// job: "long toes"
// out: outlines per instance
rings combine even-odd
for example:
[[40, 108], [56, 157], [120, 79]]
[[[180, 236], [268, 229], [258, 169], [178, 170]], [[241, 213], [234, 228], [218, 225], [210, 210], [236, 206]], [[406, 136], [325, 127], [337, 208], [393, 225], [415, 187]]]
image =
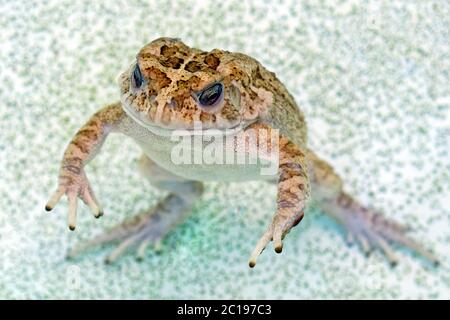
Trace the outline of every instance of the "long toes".
[[406, 224], [399, 223], [394, 221], [391, 221], [391, 223], [392, 227], [400, 232], [406, 232], [411, 230], [412, 229], [410, 225]]
[[153, 247], [154, 251], [159, 253], [160, 252], [163, 250], [162, 239], [160, 238], [158, 239], [153, 241]]
[[397, 265], [397, 264], [399, 260], [398, 258], [391, 247], [383, 237], [379, 235], [374, 232], [369, 232], [369, 236], [374, 243], [375, 243], [381, 248], [388, 259], [391, 265], [393, 266]]
[[64, 194], [65, 192], [65, 188], [61, 187], [58, 187], [58, 188], [53, 194], [50, 198], [45, 207], [46, 211], [51, 211], [59, 201]]
[[356, 237], [358, 241], [358, 242], [363, 250], [365, 255], [367, 256], [371, 253], [372, 249], [370, 244], [367, 238], [363, 235], [357, 232]]
[[275, 228], [273, 235], [273, 239], [274, 247], [276, 253], [281, 253], [282, 251], [283, 246], [282, 241], [282, 227], [279, 225], [278, 224]]
[[113, 252], [106, 257], [105, 262], [105, 263], [110, 264], [115, 262], [126, 250], [138, 240], [139, 235], [135, 235], [128, 238], [121, 242]]
[[73, 258], [84, 252], [96, 247], [103, 245], [108, 244], [119, 241], [124, 241], [124, 239], [130, 238], [133, 234], [137, 233], [133, 229], [129, 230], [130, 229], [125, 229], [119, 226], [117, 226], [102, 233], [89, 240], [78, 245], [71, 249], [67, 255], [67, 258]]
[[68, 252], [67, 257], [69, 259], [77, 257], [77, 256], [86, 251], [95, 247], [115, 241], [119, 239], [123, 239], [123, 237], [117, 237], [117, 235], [113, 233], [104, 233], [99, 235], [88, 241], [82, 243], [78, 245], [73, 248]]
[[438, 265], [439, 263], [439, 259], [432, 253], [426, 249], [420, 244], [414, 240], [404, 234], [399, 233], [397, 234], [388, 234], [385, 236], [389, 238], [389, 239], [397, 242], [417, 252], [432, 262], [433, 264]]
[[83, 197], [84, 202], [91, 208], [91, 212], [92, 212], [95, 218], [99, 218], [103, 213], [101, 209], [101, 208], [93, 195], [90, 191], [85, 191]]
[[253, 268], [256, 264], [257, 259], [259, 255], [260, 255], [267, 245], [272, 239], [272, 228], [270, 227], [263, 235], [258, 242], [251, 255], [249, 260], [249, 264], [250, 268]]
[[162, 251], [162, 238], [145, 238], [139, 245], [137, 249], [136, 259], [141, 262], [145, 257], [146, 251], [149, 245], [152, 245], [153, 249], [156, 253], [158, 253]]
[[151, 239], [144, 239], [138, 247], [137, 252], [137, 259], [140, 261], [144, 259], [146, 251], [150, 243], [152, 242]]
[[69, 196], [68, 194], [69, 204], [68, 224], [70, 230], [74, 231], [76, 226], [77, 208], [77, 198], [76, 194], [70, 194]]

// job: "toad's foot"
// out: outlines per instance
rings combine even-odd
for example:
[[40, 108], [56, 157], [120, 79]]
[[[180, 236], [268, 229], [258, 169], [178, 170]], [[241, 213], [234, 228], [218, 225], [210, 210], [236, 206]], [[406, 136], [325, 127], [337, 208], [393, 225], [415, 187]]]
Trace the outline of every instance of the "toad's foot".
[[347, 231], [347, 242], [351, 244], [356, 241], [367, 255], [371, 252], [374, 247], [382, 250], [391, 264], [396, 265], [399, 260], [389, 242], [396, 242], [416, 251], [436, 265], [439, 264], [438, 259], [421, 245], [406, 234], [410, 228], [388, 219], [378, 212], [374, 210], [366, 208], [343, 192], [334, 202], [327, 211], [339, 221], [343, 224]]
[[396, 242], [412, 249], [416, 251], [434, 263], [438, 263], [437, 258], [418, 243], [406, 235], [408, 228], [400, 224], [385, 217], [375, 210], [369, 209], [365, 207], [352, 197], [345, 192], [342, 187], [342, 180], [330, 165], [325, 161], [321, 159], [313, 152], [310, 149], [307, 154], [309, 174], [313, 192], [313, 197], [316, 201], [316, 203], [324, 212], [343, 224], [347, 231], [347, 239], [349, 243], [357, 242], [367, 254], [374, 248], [378, 248], [382, 250], [393, 266], [398, 262], [398, 258], [391, 247], [390, 242]]
[[89, 249], [100, 245], [120, 241], [116, 249], [105, 258], [105, 263], [114, 263], [129, 247], [136, 247], [137, 259], [142, 260], [145, 256], [146, 250], [150, 245], [156, 250], [160, 250], [161, 246], [162, 240], [167, 233], [177, 225], [183, 221], [190, 211], [192, 202], [174, 194], [170, 194], [155, 207], [146, 212], [142, 213], [135, 217], [126, 221], [107, 232], [96, 237], [88, 242], [76, 247], [69, 252], [68, 258], [72, 258]]
[[254, 249], [250, 257], [249, 261], [249, 265], [251, 268], [255, 267], [257, 259], [264, 250], [270, 241], [273, 241], [275, 250], [278, 254], [282, 252], [282, 241], [287, 233], [301, 221], [304, 215], [303, 211], [299, 213], [289, 217], [285, 216], [281, 213], [277, 213], [269, 227], [260, 239]]
[[69, 204], [68, 224], [70, 230], [74, 230], [76, 226], [77, 206], [78, 198], [79, 198], [90, 207], [93, 214], [97, 219], [104, 214], [95, 196], [88, 179], [83, 169], [74, 164], [64, 163], [61, 168], [59, 179], [59, 185], [57, 189], [46, 204], [45, 208], [47, 211], [51, 211], [59, 201], [64, 194], [67, 196]]

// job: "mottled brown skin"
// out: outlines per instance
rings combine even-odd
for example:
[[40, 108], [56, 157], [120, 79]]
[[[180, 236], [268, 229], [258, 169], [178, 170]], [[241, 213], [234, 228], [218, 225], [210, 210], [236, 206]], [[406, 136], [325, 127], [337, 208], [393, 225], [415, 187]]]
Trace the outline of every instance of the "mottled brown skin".
[[[168, 195], [155, 207], [124, 223], [86, 244], [74, 249], [69, 255], [74, 256], [92, 246], [117, 240], [123, 241], [106, 260], [113, 263], [129, 246], [138, 246], [138, 257], [142, 258], [149, 243], [159, 248], [164, 235], [187, 216], [193, 204], [202, 194], [202, 180], [221, 180], [228, 181], [245, 175], [241, 168], [225, 171], [218, 164], [213, 167], [192, 165], [182, 169], [168, 162], [165, 153], [169, 148], [168, 140], [164, 136], [176, 129], [193, 130], [195, 122], [201, 122], [203, 129], [234, 129], [235, 141], [242, 136], [246, 142], [255, 129], [281, 133], [275, 145], [279, 148], [278, 177], [256, 177], [249, 173], [249, 179], [263, 179], [278, 182], [277, 209], [269, 226], [257, 244], [250, 258], [249, 266], [255, 266], [257, 258], [271, 240], [277, 253], [282, 252], [282, 238], [303, 219], [304, 211], [311, 196], [324, 211], [344, 225], [348, 231], [348, 241], [357, 240], [367, 254], [373, 246], [381, 248], [391, 263], [395, 264], [398, 259], [388, 242], [395, 241], [414, 249], [436, 263], [435, 257], [406, 235], [406, 228], [385, 218], [379, 213], [362, 205], [343, 190], [341, 180], [332, 167], [307, 148], [307, 129], [304, 116], [292, 97], [275, 75], [250, 56], [217, 49], [207, 52], [188, 47], [178, 39], [159, 38], [144, 46], [137, 55], [135, 63], [119, 77], [121, 101], [107, 106], [94, 114], [72, 139], [64, 154], [59, 176], [59, 186], [45, 208], [50, 211], [65, 193], [69, 200], [69, 229], [75, 229], [77, 197], [90, 206], [96, 218], [102, 215], [102, 210], [94, 195], [83, 168], [98, 152], [107, 135], [111, 132], [120, 132], [133, 138], [145, 150], [140, 162], [140, 170], [155, 186], [168, 191]], [[199, 103], [197, 94], [216, 83], [223, 83], [223, 98], [212, 107], [207, 108]], [[248, 153], [247, 142], [243, 146], [236, 143], [231, 147], [234, 153]], [[264, 143], [275, 147], [259, 130], [256, 138], [258, 146]], [[139, 86], [133, 75], [138, 65], [144, 81]]]
[[90, 206], [95, 217], [98, 218], [104, 214], [94, 194], [84, 171], [85, 164], [97, 154], [107, 135], [117, 123], [124, 115], [123, 110], [116, 105], [112, 105], [104, 108], [94, 114], [91, 118], [77, 133], [72, 140], [64, 153], [59, 176], [59, 185], [57, 190], [49, 201], [46, 206], [46, 210], [50, 211], [60, 199], [63, 194], [66, 194], [69, 200], [69, 228], [74, 231], [75, 227], [77, 202], [77, 197], [80, 197], [86, 204]]

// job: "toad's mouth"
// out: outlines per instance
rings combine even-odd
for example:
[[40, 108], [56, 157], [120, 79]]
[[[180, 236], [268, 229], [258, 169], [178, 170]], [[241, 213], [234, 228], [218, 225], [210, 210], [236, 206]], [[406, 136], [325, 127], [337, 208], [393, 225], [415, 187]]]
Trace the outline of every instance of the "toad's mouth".
[[140, 125], [150, 131], [154, 134], [160, 136], [166, 137], [181, 136], [195, 136], [199, 135], [204, 136], [223, 136], [234, 135], [242, 131], [251, 124], [257, 120], [250, 122], [240, 122], [232, 127], [226, 128], [204, 128], [201, 121], [195, 122], [193, 128], [184, 128], [180, 127], [178, 128], [164, 127], [160, 125], [154, 123], [150, 121], [145, 115], [138, 112], [127, 103], [124, 101], [122, 101], [123, 108], [127, 115]]

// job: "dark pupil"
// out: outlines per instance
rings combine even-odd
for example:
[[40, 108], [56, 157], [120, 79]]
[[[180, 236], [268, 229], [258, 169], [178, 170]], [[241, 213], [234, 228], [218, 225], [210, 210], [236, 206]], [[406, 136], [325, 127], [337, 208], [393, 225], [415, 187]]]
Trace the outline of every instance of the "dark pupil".
[[206, 106], [210, 106], [214, 104], [220, 97], [222, 92], [222, 84], [218, 83], [200, 93], [199, 98], [198, 98], [201, 105]]
[[134, 70], [133, 75], [134, 83], [136, 87], [140, 87], [142, 85], [143, 81], [143, 77], [140, 69], [138, 65], [136, 63], [136, 66]]

